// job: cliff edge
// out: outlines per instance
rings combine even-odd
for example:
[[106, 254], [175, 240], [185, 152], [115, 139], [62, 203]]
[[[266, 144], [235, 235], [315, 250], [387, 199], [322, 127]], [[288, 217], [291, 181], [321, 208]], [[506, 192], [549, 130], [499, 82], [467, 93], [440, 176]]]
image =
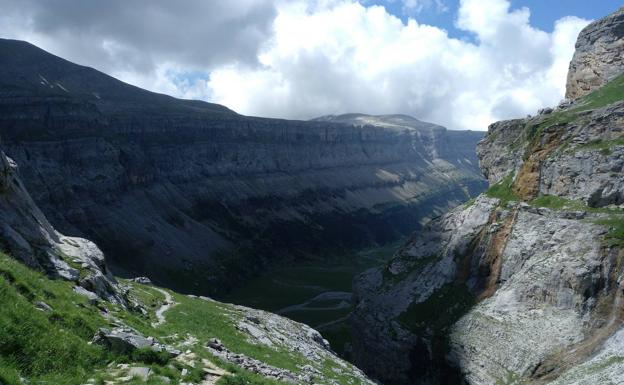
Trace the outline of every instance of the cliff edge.
[[[622, 304], [624, 274], [624, 77], [617, 65], [613, 68], [613, 56], [621, 57], [623, 46], [619, 37], [609, 53], [592, 59], [597, 66], [614, 73], [584, 94], [553, 109], [543, 109], [538, 116], [495, 123], [477, 147], [481, 168], [491, 187], [476, 199], [430, 222], [400, 249], [387, 265], [367, 272], [355, 279], [355, 305], [351, 321], [356, 338], [354, 353], [356, 362], [372, 376], [388, 384], [458, 384], [463, 382], [474, 385], [525, 384], [548, 384], [567, 385], [618, 383], [624, 374], [624, 314]], [[583, 52], [594, 48], [585, 46], [588, 41], [601, 45], [604, 37], [619, 36], [621, 10], [584, 30], [578, 38]], [[578, 71], [573, 62], [571, 77]], [[601, 36], [593, 36], [600, 26]]]

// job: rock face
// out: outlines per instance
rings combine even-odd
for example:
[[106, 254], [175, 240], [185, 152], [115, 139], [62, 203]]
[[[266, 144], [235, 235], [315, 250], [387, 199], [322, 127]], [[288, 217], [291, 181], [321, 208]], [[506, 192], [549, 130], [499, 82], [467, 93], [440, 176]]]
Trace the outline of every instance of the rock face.
[[[593, 109], [586, 109], [583, 99], [577, 103], [557, 111], [552, 115], [542, 115], [530, 119], [499, 122], [492, 125], [487, 136], [479, 145], [477, 150], [484, 174], [492, 185], [498, 183], [511, 173], [523, 182], [516, 185], [516, 192], [525, 198], [534, 198], [540, 195], [553, 195], [572, 200], [578, 200], [591, 207], [601, 207], [613, 204], [618, 205], [624, 203], [624, 179], [618, 178], [624, 165], [623, 149], [620, 145], [624, 132], [624, 108], [619, 102]], [[532, 135], [541, 130], [540, 137], [527, 140], [527, 134]], [[559, 119], [570, 122], [550, 125]]]
[[455, 132], [411, 118], [371, 117], [367, 123], [326, 119], [309, 122], [245, 117], [217, 105], [196, 101], [179, 100], [129, 86], [92, 69], [72, 64], [24, 42], [0, 39], [0, 130], [6, 152], [22, 165], [22, 175], [37, 204], [60, 231], [93, 239], [106, 253], [115, 273], [134, 276], [144, 275], [159, 283], [180, 289], [207, 292], [221, 283], [223, 288], [252, 272], [264, 269], [280, 258], [301, 258], [311, 255], [331, 254], [395, 239], [416, 229], [426, 216], [437, 215], [485, 188], [472, 150], [483, 134], [475, 132]]
[[620, 75], [594, 92], [554, 109], [545, 109], [536, 117], [495, 123], [478, 147], [481, 168], [491, 184], [490, 189], [475, 200], [431, 221], [402, 247], [387, 265], [366, 272], [356, 279], [354, 287], [355, 308], [351, 318], [355, 360], [365, 371], [385, 384], [466, 384], [477, 385], [521, 384], [599, 384], [618, 383], [624, 370], [623, 340], [624, 250], [624, 93]]
[[45, 272], [50, 276], [73, 281], [87, 294], [119, 304], [125, 304], [125, 299], [106, 265], [103, 254], [93, 242], [80, 238], [63, 236], [54, 229], [29, 195], [19, 177], [17, 164], [0, 150], [0, 244], [4, 250], [28, 266]]
[[573, 99], [585, 95], [607, 83], [624, 70], [624, 60], [621, 55], [624, 44], [624, 6], [616, 12], [605, 18], [593, 22], [582, 31], [576, 43], [576, 51], [571, 63], [568, 75], [566, 98]]

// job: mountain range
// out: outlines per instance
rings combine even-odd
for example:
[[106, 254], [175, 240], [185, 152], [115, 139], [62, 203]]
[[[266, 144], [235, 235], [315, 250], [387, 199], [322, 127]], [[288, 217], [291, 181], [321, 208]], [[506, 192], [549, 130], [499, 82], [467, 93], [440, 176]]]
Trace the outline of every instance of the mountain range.
[[339, 254], [399, 239], [420, 226], [426, 219], [439, 214], [483, 190], [486, 184], [478, 169], [474, 146], [483, 137], [481, 132], [453, 131], [408, 117], [369, 117], [364, 124], [347, 116], [303, 121], [245, 117], [217, 104], [179, 99], [149, 92], [124, 83], [90, 68], [76, 65], [22, 41], [0, 40], [0, 134], [5, 152], [20, 165], [22, 177], [37, 204], [60, 231], [96, 241], [106, 253], [114, 273], [125, 276], [146, 275], [158, 283], [186, 291], [205, 294], [225, 291], [245, 278], [269, 269], [276, 264]]

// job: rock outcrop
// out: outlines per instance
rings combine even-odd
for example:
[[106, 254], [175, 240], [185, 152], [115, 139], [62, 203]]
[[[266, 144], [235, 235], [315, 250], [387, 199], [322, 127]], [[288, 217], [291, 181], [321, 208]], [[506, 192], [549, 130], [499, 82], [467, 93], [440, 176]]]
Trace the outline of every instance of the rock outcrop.
[[136, 351], [142, 349], [148, 349], [157, 353], [164, 353], [165, 356], [174, 357], [180, 356], [181, 352], [169, 346], [160, 343], [152, 337], [145, 337], [135, 330], [127, 327], [120, 327], [111, 330], [104, 328], [99, 329], [93, 339], [91, 343], [102, 346], [109, 350], [119, 354], [131, 354]]
[[583, 96], [605, 84], [624, 71], [624, 59], [622, 55], [624, 44], [624, 6], [616, 12], [602, 19], [593, 22], [582, 31], [576, 43], [576, 50], [570, 66], [567, 83], [566, 98], [572, 99]]
[[115, 280], [107, 268], [103, 254], [93, 242], [80, 238], [63, 236], [54, 229], [45, 216], [36, 205], [25, 188], [19, 177], [17, 164], [0, 150], [0, 244], [2, 249], [31, 268], [43, 271], [52, 277], [64, 279], [75, 282], [80, 291], [95, 298], [101, 298], [117, 304], [125, 304], [125, 299]]
[[483, 133], [455, 132], [410, 118], [408, 123], [388, 125], [384, 117], [363, 124], [346, 121], [292, 121], [241, 116], [224, 107], [202, 102], [176, 99], [138, 89], [89, 68], [79, 66], [49, 54], [25, 42], [0, 39], [0, 130], [6, 152], [22, 166], [22, 176], [36, 203], [61, 232], [93, 239], [106, 253], [114, 272], [129, 276], [146, 275], [156, 283], [188, 291], [210, 292], [275, 263], [278, 258], [302, 258], [312, 255], [335, 254], [356, 248], [389, 241], [410, 233], [427, 217], [438, 215], [485, 188], [473, 150]]
[[[617, 383], [624, 369], [624, 347], [621, 336], [624, 329], [624, 267], [621, 262], [624, 256], [624, 90], [621, 72], [608, 83], [593, 92], [553, 109], [545, 109], [535, 117], [494, 123], [478, 147], [481, 168], [492, 186], [476, 199], [430, 222], [404, 245], [386, 266], [368, 271], [357, 278], [354, 287], [355, 308], [351, 318], [355, 360], [365, 371], [385, 384], [466, 384], [475, 385], [521, 384], [578, 384]], [[595, 25], [618, 25], [608, 21], [620, 16], [620, 11]], [[579, 40], [587, 39], [592, 28], [584, 31]], [[610, 55], [595, 58], [610, 63]]]

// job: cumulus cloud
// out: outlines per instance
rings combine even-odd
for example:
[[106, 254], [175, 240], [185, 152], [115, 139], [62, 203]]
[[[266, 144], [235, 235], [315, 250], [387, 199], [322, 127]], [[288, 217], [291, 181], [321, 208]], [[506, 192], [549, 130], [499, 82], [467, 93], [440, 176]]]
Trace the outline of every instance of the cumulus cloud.
[[442, 29], [417, 23], [413, 18], [404, 23], [378, 6], [367, 7], [351, 1], [336, 2], [312, 13], [299, 3], [281, 7], [274, 24], [274, 36], [259, 57], [262, 67], [247, 70], [234, 64], [215, 70], [207, 83], [208, 91], [216, 100], [245, 113], [300, 118], [331, 113], [362, 112], [378, 114], [389, 113], [406, 113], [455, 128], [484, 129], [493, 121], [531, 113], [543, 106], [556, 104], [564, 95], [565, 77], [577, 34], [587, 21], [572, 16], [559, 20], [550, 34], [529, 25], [529, 9], [510, 11], [509, 2], [502, 0], [463, 0], [460, 5], [456, 27], [475, 35], [476, 42], [453, 39]]
[[95, 1], [69, 0], [42, 1], [37, 0], [0, 0], [0, 36], [27, 38], [32, 42], [65, 57], [96, 65], [99, 69], [111, 72], [126, 71], [140, 73], [153, 72], [165, 62], [181, 63], [189, 71], [196, 69], [204, 71], [218, 65], [235, 62], [247, 65], [256, 65], [259, 46], [269, 38], [276, 13], [275, 4], [270, 0], [191, 0], [181, 1], [159, 0], [117, 0]]
[[[444, 29], [418, 23], [413, 17], [404, 22], [381, 7], [354, 0], [246, 0], [234, 2], [223, 0], [174, 3], [163, 0], [157, 2], [116, 0], [100, 6], [102, 14], [86, 15], [86, 9], [73, 10], [70, 16], [41, 5], [53, 2], [33, 2], [18, 8], [31, 10], [19, 25], [4, 24], [3, 35], [9, 29], [73, 60], [96, 67], [137, 85], [183, 97], [204, 99], [224, 104], [243, 114], [304, 119], [332, 113], [361, 112], [377, 114], [403, 113], [458, 129], [485, 129], [492, 121], [524, 115], [544, 106], [556, 104], [564, 95], [565, 79], [577, 34], [589, 21], [568, 16], [557, 21], [551, 34], [530, 26], [528, 9], [511, 10], [508, 0], [461, 0], [455, 25], [472, 38], [462, 40], [451, 38]], [[442, 3], [437, 0], [395, 0], [414, 7]]]
[[402, 0], [403, 7], [403, 11], [409, 14], [415, 13], [419, 13], [427, 9], [434, 8], [438, 12], [446, 12], [450, 9], [446, 5], [443, 0]]

